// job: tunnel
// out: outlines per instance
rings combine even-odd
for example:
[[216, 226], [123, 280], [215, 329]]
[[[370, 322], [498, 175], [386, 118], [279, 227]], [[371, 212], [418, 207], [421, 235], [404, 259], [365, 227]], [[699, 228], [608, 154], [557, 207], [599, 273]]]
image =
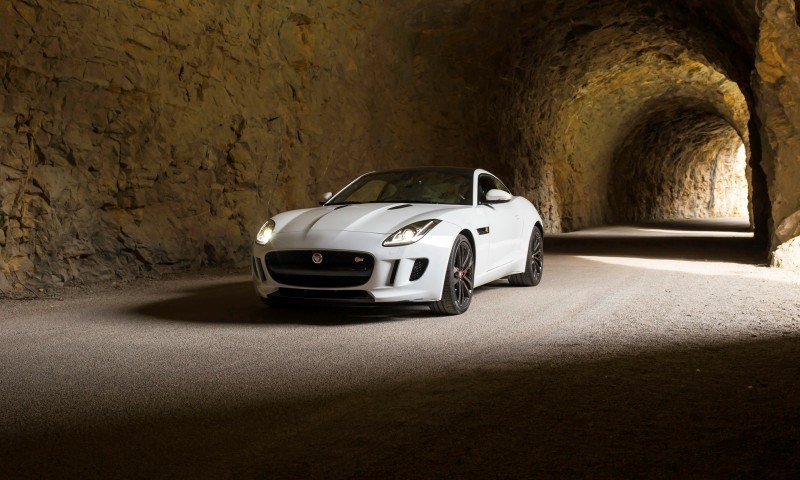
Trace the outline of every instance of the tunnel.
[[4, 32], [2, 288], [5, 292], [113, 280], [211, 266], [242, 266], [249, 240], [263, 215], [310, 204], [322, 191], [337, 190], [362, 171], [405, 165], [481, 165], [503, 176], [516, 193], [529, 198], [542, 212], [548, 233], [630, 221], [743, 215], [742, 170], [731, 171], [731, 151], [745, 145], [748, 215], [765, 258], [776, 265], [794, 266], [798, 218], [795, 147], [797, 118], [793, 113], [792, 35], [796, 35], [792, 2], [776, 1], [757, 9], [747, 2], [655, 2], [517, 1], [500, 4], [486, 0], [462, 4], [443, 2], [366, 6], [334, 19], [322, 4], [307, 10], [265, 8], [244, 14], [240, 5], [190, 8], [180, 4], [149, 10], [135, 4], [97, 9], [11, 1], [4, 8], [4, 17], [12, 27]]
[[[484, 168], [498, 175], [515, 195], [528, 199], [541, 214], [546, 242], [556, 253], [614, 269], [634, 267], [619, 258], [638, 257], [637, 267], [704, 276], [703, 266], [667, 264], [676, 259], [709, 262], [733, 261], [722, 277], [755, 282], [800, 271], [800, 4], [795, 0], [566, 0], [250, 1], [101, 1], [3, 0], [0, 4], [0, 274], [0, 299], [19, 302], [57, 297], [75, 289], [123, 288], [176, 275], [248, 269], [251, 245], [262, 222], [281, 211], [314, 207], [325, 192], [336, 192], [365, 172], [401, 167], [440, 166]], [[784, 290], [779, 313], [789, 319], [783, 334], [795, 338], [798, 306]], [[622, 233], [635, 226], [649, 232], [643, 239], [600, 239], [593, 228]], [[191, 304], [163, 302], [156, 309], [173, 321], [188, 321], [179, 311]], [[736, 291], [751, 307], [781, 288], [757, 283], [758, 296]], [[700, 240], [694, 232], [676, 240], [664, 225], [678, 225], [710, 234]], [[594, 373], [613, 376], [616, 368], [636, 369], [621, 359], [619, 364], [592, 365]], [[528, 379], [542, 387], [561, 370]], [[293, 464], [292, 476], [318, 471]], [[780, 464], [797, 469], [797, 454]], [[742, 273], [742, 264], [769, 272]], [[797, 352], [791, 341], [774, 350]], [[142, 306], [135, 314], [150, 315], [154, 309]], [[16, 303], [5, 311], [23, 312]], [[703, 356], [692, 349], [684, 358]], [[654, 364], [673, 364], [659, 356]]]

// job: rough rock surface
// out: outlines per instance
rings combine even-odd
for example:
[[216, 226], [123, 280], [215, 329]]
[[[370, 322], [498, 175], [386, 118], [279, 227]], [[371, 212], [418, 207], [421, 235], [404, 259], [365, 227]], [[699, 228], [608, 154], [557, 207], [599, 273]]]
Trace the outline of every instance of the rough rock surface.
[[666, 112], [656, 108], [646, 121], [637, 126], [620, 145], [614, 155], [610, 188], [613, 218], [622, 222], [631, 222], [673, 219], [691, 219], [715, 217], [748, 217], [748, 186], [744, 154], [744, 146], [739, 135], [726, 120], [710, 113], [691, 111]]
[[771, 243], [774, 265], [785, 266], [800, 266], [800, 242], [796, 241], [800, 233], [800, 49], [800, 26], [797, 1], [789, 0], [768, 0], [763, 2], [757, 58], [756, 88], [758, 95], [757, 111], [762, 124], [764, 157], [763, 166], [768, 179], [771, 210], [774, 227]]
[[[630, 139], [631, 131], [646, 124], [654, 111], [683, 111], [712, 112], [727, 122], [746, 142], [749, 137], [747, 99], [740, 85], [746, 75], [743, 67], [729, 57], [738, 47], [706, 24], [698, 24], [698, 18], [662, 2], [606, 2], [590, 6], [586, 1], [556, 2], [546, 14], [547, 23], [534, 25], [529, 38], [522, 37], [518, 62], [509, 74], [501, 119], [501, 156], [515, 176], [516, 185], [541, 206], [551, 230], [571, 230], [617, 220], [618, 209], [638, 209], [639, 205], [616, 205], [608, 188], [615, 181], [613, 173], [620, 144]], [[658, 158], [663, 146], [633, 139], [635, 150], [627, 152], [630, 157]], [[688, 171], [659, 173], [661, 179], [691, 176]], [[630, 198], [632, 202], [645, 203], [645, 198]], [[673, 136], [674, 143], [685, 142], [680, 136]], [[663, 190], [675, 190], [676, 186], [664, 185]], [[661, 162], [662, 167], [675, 167], [667, 162]], [[711, 162], [705, 162], [708, 171], [712, 171]]]
[[[244, 265], [253, 231], [273, 212], [312, 205], [320, 193], [337, 188], [358, 173], [375, 168], [422, 164], [460, 164], [492, 168], [540, 207], [549, 231], [570, 230], [622, 219], [725, 215], [742, 210], [724, 192], [741, 192], [741, 168], [721, 181], [738, 140], [748, 146], [751, 214], [758, 237], [770, 239], [773, 251], [798, 234], [793, 214], [800, 209], [800, 113], [799, 28], [794, 0], [614, 0], [457, 0], [270, 2], [195, 0], [141, 0], [62, 2], [55, 0], [10, 0], [0, 3], [0, 255], [0, 292], [79, 282], [93, 282], [206, 265]], [[622, 190], [618, 178], [629, 178], [639, 171], [648, 181]], [[653, 112], [682, 115], [657, 123]]]
[[279, 5], [271, 2], [161, 1], [148, 0], [65, 2], [54, 0], [13, 0], [0, 3], [0, 203], [0, 291], [81, 281], [105, 281], [168, 269], [194, 268], [206, 264], [233, 265], [245, 263], [251, 235], [269, 215], [281, 210], [313, 205], [319, 193], [339, 188], [355, 175], [374, 168], [425, 163], [460, 163], [472, 158], [471, 131], [460, 127], [465, 109], [446, 105], [453, 88], [447, 75], [435, 70], [435, 83], [429, 76], [428, 60], [416, 57], [404, 19], [376, 2], [326, 1]]

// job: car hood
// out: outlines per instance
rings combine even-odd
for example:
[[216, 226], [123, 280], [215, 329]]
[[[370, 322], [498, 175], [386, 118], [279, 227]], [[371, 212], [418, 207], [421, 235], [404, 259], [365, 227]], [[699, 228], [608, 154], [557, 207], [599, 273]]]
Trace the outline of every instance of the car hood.
[[341, 231], [389, 234], [406, 225], [416, 221], [439, 218], [446, 212], [465, 207], [456, 205], [403, 204], [373, 203], [369, 204], [359, 204], [326, 206], [310, 209], [284, 213], [275, 217], [276, 225], [276, 233], [283, 232]]

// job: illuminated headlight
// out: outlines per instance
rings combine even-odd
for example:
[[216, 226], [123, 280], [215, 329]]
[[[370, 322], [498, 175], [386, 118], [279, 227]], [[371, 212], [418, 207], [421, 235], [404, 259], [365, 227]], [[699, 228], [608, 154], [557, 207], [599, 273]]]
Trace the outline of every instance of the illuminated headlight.
[[275, 222], [273, 220], [269, 220], [261, 227], [257, 234], [256, 238], [256, 242], [261, 245], [264, 245], [268, 243], [272, 237], [275, 226]]
[[410, 224], [398, 230], [383, 241], [383, 246], [387, 247], [402, 246], [412, 244], [420, 240], [434, 227], [442, 221], [439, 220], [425, 220]]

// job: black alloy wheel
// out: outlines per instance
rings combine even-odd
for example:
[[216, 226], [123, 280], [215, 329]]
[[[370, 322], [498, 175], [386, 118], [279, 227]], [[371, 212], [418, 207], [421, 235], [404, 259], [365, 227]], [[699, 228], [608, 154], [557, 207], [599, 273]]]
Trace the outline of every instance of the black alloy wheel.
[[456, 239], [449, 259], [448, 268], [444, 281], [441, 300], [430, 305], [431, 310], [439, 314], [456, 315], [463, 313], [468, 309], [471, 302], [474, 286], [474, 274], [475, 258], [472, 246], [468, 239], [463, 235], [458, 235]]
[[517, 274], [509, 276], [509, 284], [517, 286], [535, 286], [540, 283], [543, 275], [544, 262], [543, 241], [543, 236], [541, 231], [538, 226], [534, 226], [530, 240], [526, 260], [526, 269], [524, 273]]

